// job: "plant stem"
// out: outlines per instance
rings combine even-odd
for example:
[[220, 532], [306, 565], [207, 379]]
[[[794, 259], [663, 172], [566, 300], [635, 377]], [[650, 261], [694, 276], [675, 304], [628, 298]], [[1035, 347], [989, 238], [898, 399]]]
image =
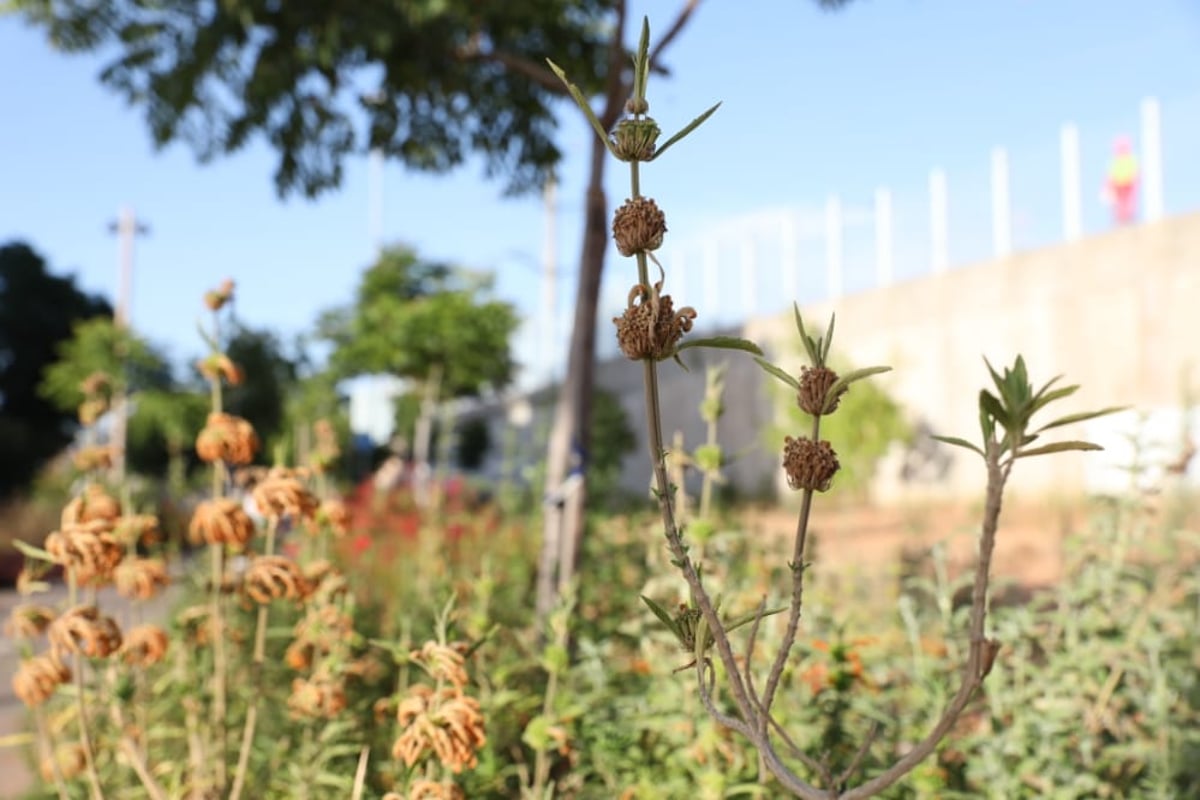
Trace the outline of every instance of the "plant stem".
[[[265, 658], [265, 638], [267, 626], [269, 605], [263, 604], [258, 607], [254, 641], [252, 675], [256, 689], [253, 693], [244, 726], [232, 789], [228, 800], [238, 800], [243, 787], [256, 727], [258, 712], [258, 701], [262, 694], [261, 688], [263, 665]], [[276, 534], [279, 518], [273, 514], [268, 519], [264, 554], [268, 556], [273, 555]]]
[[44, 709], [39, 705], [34, 708], [34, 714], [38, 737], [39, 746], [44, 758], [48, 758], [50, 765], [56, 791], [60, 800], [69, 800], [66, 788], [58, 760], [52, 737], [45, 719]]
[[78, 721], [80, 729], [80, 743], [85, 755], [85, 762], [91, 793], [93, 800], [103, 800], [104, 796], [95, 762], [95, 756], [88, 727], [88, 722], [85, 705], [85, 683], [83, 673], [83, 659], [81, 654], [77, 652], [74, 656], [74, 669], [76, 681], [76, 694]]

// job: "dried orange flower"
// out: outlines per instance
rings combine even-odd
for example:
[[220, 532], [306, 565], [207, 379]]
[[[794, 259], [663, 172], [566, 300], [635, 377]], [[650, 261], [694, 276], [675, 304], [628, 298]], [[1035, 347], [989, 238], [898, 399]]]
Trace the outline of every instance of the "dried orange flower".
[[119, 649], [122, 643], [122, 634], [112, 617], [102, 616], [96, 606], [77, 606], [65, 612], [50, 624], [48, 634], [52, 650], [56, 654], [64, 652], [81, 654], [93, 658], [105, 658]]
[[82, 774], [86, 767], [86, 754], [82, 746], [78, 744], [68, 744], [56, 748], [52, 756], [43, 759], [39, 766], [40, 774], [47, 783], [56, 780], [56, 775], [63, 780], [70, 780]]
[[105, 529], [110, 525], [108, 520], [98, 520], [90, 523], [72, 524], [48, 535], [43, 546], [54, 562], [63, 566], [80, 585], [97, 585], [111, 579], [115, 569], [122, 559], [125, 551], [115, 537]]
[[253, 536], [256, 529], [252, 520], [237, 501], [223, 498], [203, 501], [198, 504], [194, 512], [188, 528], [189, 538], [194, 543], [222, 544], [244, 546]]
[[787, 435], [785, 445], [783, 464], [790, 487], [794, 489], [806, 489], [824, 492], [829, 489], [833, 478], [840, 466], [835, 452], [829, 442], [824, 440], [816, 442], [806, 437], [796, 439]]
[[56, 615], [54, 610], [46, 606], [30, 604], [24, 604], [13, 607], [5, 626], [5, 633], [12, 638], [33, 638], [45, 632]]
[[465, 695], [452, 685], [436, 690], [424, 684], [414, 684], [398, 706], [397, 718], [403, 732], [393, 745], [393, 757], [404, 761], [407, 767], [412, 767], [429, 753], [433, 753], [445, 768], [457, 773], [477, 765], [477, 752], [486, 742], [483, 719], [478, 701]]
[[308, 584], [300, 569], [295, 562], [280, 556], [259, 556], [252, 561], [243, 578], [243, 591], [257, 603], [266, 604], [278, 599], [301, 600], [308, 594]]
[[350, 512], [341, 500], [331, 499], [321, 503], [314, 516], [312, 522], [308, 527], [309, 532], [315, 535], [319, 533], [323, 527], [327, 527], [329, 531], [339, 538], [344, 536], [348, 533], [351, 520]]
[[282, 517], [289, 514], [296, 518], [309, 519], [316, 513], [317, 501], [314, 495], [289, 471], [282, 469], [274, 469], [252, 490], [252, 497], [260, 513], [269, 517]]
[[326, 677], [315, 677], [310, 679], [297, 678], [293, 680], [292, 693], [288, 700], [288, 707], [294, 716], [301, 717], [331, 719], [346, 708], [347, 701], [342, 682]]
[[22, 661], [11, 681], [14, 693], [27, 707], [36, 707], [46, 701], [54, 692], [58, 685], [67, 683], [73, 677], [70, 669], [51, 653]]
[[208, 416], [207, 425], [199, 434], [196, 441], [196, 452], [203, 461], [210, 463], [221, 461], [231, 464], [238, 465], [250, 463], [260, 448], [260, 442], [256, 433], [248, 421], [239, 417], [222, 413], [213, 413]]
[[61, 524], [65, 526], [77, 523], [84, 523], [100, 521], [108, 522], [111, 530], [122, 510], [120, 503], [110, 495], [98, 484], [88, 484], [83, 493], [73, 499], [64, 507], [61, 517]]
[[160, 626], [147, 624], [135, 627], [128, 632], [120, 651], [122, 659], [131, 666], [147, 667], [157, 663], [165, 656], [169, 641], [166, 633]]
[[144, 600], [152, 598], [170, 583], [165, 564], [161, 559], [136, 558], [131, 560], [126, 560], [114, 571], [114, 581], [118, 594], [130, 598]]
[[635, 286], [631, 289], [626, 310], [621, 317], [612, 318], [617, 330], [618, 344], [622, 352], [631, 360], [662, 360], [671, 356], [683, 334], [691, 330], [697, 314], [693, 308], [685, 307], [676, 313], [671, 295], [661, 295], [662, 282], [658, 282], [652, 289], [642, 285]]
[[461, 647], [447, 646], [435, 641], [427, 641], [420, 650], [410, 651], [410, 658], [421, 666], [436, 680], [447, 682], [461, 690], [466, 684], [468, 679], [464, 666], [464, 658]]
[[74, 467], [82, 472], [107, 469], [112, 466], [114, 458], [114, 448], [107, 446], [90, 446], [78, 448], [72, 456]]
[[215, 353], [197, 362], [196, 367], [203, 377], [210, 381], [224, 380], [224, 382], [232, 386], [240, 385], [244, 379], [244, 371], [230, 359], [226, 354]]

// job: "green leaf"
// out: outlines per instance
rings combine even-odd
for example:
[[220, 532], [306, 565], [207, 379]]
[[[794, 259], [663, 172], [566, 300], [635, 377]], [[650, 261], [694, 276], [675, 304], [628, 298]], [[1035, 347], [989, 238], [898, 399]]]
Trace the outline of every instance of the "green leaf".
[[980, 407], [983, 412], [1007, 429], [1012, 421], [1009, 418], [1008, 412], [997, 398], [986, 390], [981, 390], [979, 401]]
[[801, 388], [797, 379], [790, 375], [780, 368], [761, 358], [756, 357], [755, 361], [766, 371], [781, 381], [790, 386], [797, 391]]
[[587, 100], [577, 86], [569, 81], [562, 69], [548, 57], [546, 61], [551, 69], [564, 85], [588, 120], [595, 131], [608, 150], [615, 155], [608, 131], [604, 129]]
[[830, 388], [826, 395], [825, 402], [827, 408], [831, 399], [838, 396], [838, 394], [852, 383], [874, 375], [891, 371], [892, 368], [888, 366], [874, 366], [871, 367], [854, 370], [840, 377]]
[[1100, 451], [1105, 448], [1090, 442], [1082, 441], [1065, 441], [1041, 446], [1030, 450], [1019, 450], [1014, 457], [1020, 458], [1035, 456], [1067, 451]]
[[982, 449], [976, 445], [960, 437], [952, 437], [948, 436], [932, 435], [931, 438], [938, 441], [951, 445], [969, 449], [977, 453], [982, 457], [986, 457]]
[[[759, 612], [755, 611], [738, 617], [725, 620], [724, 625], [727, 632], [731, 632], [753, 621], [759, 616]], [[789, 607], [783, 606], [763, 611], [761, 616], [764, 618], [773, 615], [786, 611]]]
[[1093, 419], [1098, 417], [1121, 412], [1128, 410], [1130, 406], [1113, 406], [1097, 411], [1077, 413], [1060, 418], [1037, 429], [1039, 433], [1053, 428]]
[[721, 103], [719, 102], [713, 106], [692, 121], [686, 126], [667, 140], [663, 145], [657, 148], [650, 161], [656, 160], [674, 144], [683, 138], [694, 130], [705, 121], [720, 107]]
[[1030, 416], [1034, 413], [1052, 402], [1069, 396], [1077, 391], [1080, 387], [1078, 384], [1072, 386], [1064, 387], [1045, 394], [1040, 394], [1034, 398], [1029, 410]]
[[835, 312], [831, 312], [830, 322], [823, 338], [824, 345], [821, 352], [821, 364], [826, 364], [831, 347], [835, 325], [836, 317]]
[[676, 638], [682, 638], [681, 631], [671, 615], [654, 601], [644, 595], [640, 595], [641, 599], [650, 609], [668, 628]]
[[569, 665], [569, 654], [564, 646], [557, 644], [551, 644], [546, 646], [543, 652], [541, 663], [546, 672], [553, 675], [561, 675], [565, 673]]
[[717, 349], [738, 350], [760, 356], [765, 355], [760, 347], [752, 341], [738, 337], [726, 336], [709, 337], [689, 340], [682, 344], [676, 349], [676, 353], [692, 347], [705, 347]]
[[48, 563], [54, 563], [53, 557], [44, 549], [29, 544], [16, 538], [12, 543], [15, 548], [28, 558], [44, 561]]
[[811, 363], [815, 366], [820, 364], [820, 355], [815, 346], [814, 342], [808, 335], [804, 327], [798, 304], [794, 302], [793, 307], [796, 326]]
[[546, 749], [550, 743], [549, 729], [552, 721], [544, 715], [538, 715], [528, 722], [522, 735], [522, 741], [536, 751], [541, 751]]

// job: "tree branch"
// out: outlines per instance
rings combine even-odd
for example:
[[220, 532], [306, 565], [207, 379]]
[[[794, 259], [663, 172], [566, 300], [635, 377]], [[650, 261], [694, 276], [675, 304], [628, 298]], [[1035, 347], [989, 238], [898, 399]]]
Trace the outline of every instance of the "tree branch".
[[496, 49], [484, 50], [481, 44], [483, 38], [481, 34], [475, 33], [465, 46], [457, 48], [454, 52], [455, 57], [462, 60], [486, 61], [496, 63], [515, 73], [526, 77], [542, 88], [554, 94], [564, 96], [569, 95], [564, 84], [547, 68], [527, 58], [504, 50]]

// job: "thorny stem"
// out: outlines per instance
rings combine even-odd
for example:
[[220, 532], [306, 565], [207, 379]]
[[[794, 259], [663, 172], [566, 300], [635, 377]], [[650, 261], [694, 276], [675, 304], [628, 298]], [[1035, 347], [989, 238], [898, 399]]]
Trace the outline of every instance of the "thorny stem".
[[[238, 800], [243, 788], [256, 727], [258, 712], [258, 701], [261, 696], [261, 691], [254, 691], [245, 722], [232, 788], [228, 800]], [[253, 652], [253, 667], [254, 681], [256, 685], [261, 683], [263, 664], [265, 657], [265, 640], [269, 607], [264, 604], [258, 607]], [[264, 555], [273, 555], [279, 517], [273, 513], [268, 519]]]
[[60, 800], [69, 800], [57, 756], [52, 737], [45, 719], [45, 714], [43, 709], [40, 705], [35, 707], [34, 714], [36, 724], [40, 750], [49, 761], [56, 790]]
[[[760, 721], [760, 731], [766, 736], [768, 718], [783, 671], [794, 644], [802, 611], [805, 566], [804, 557], [814, 490], [807, 488], [803, 491], [800, 513], [798, 519], [791, 564], [792, 574], [792, 594], [788, 622], [784, 637], [772, 666], [763, 694], [761, 710], [764, 718]], [[817, 415], [813, 417], [811, 435], [812, 441], [819, 441], [821, 417]]]

